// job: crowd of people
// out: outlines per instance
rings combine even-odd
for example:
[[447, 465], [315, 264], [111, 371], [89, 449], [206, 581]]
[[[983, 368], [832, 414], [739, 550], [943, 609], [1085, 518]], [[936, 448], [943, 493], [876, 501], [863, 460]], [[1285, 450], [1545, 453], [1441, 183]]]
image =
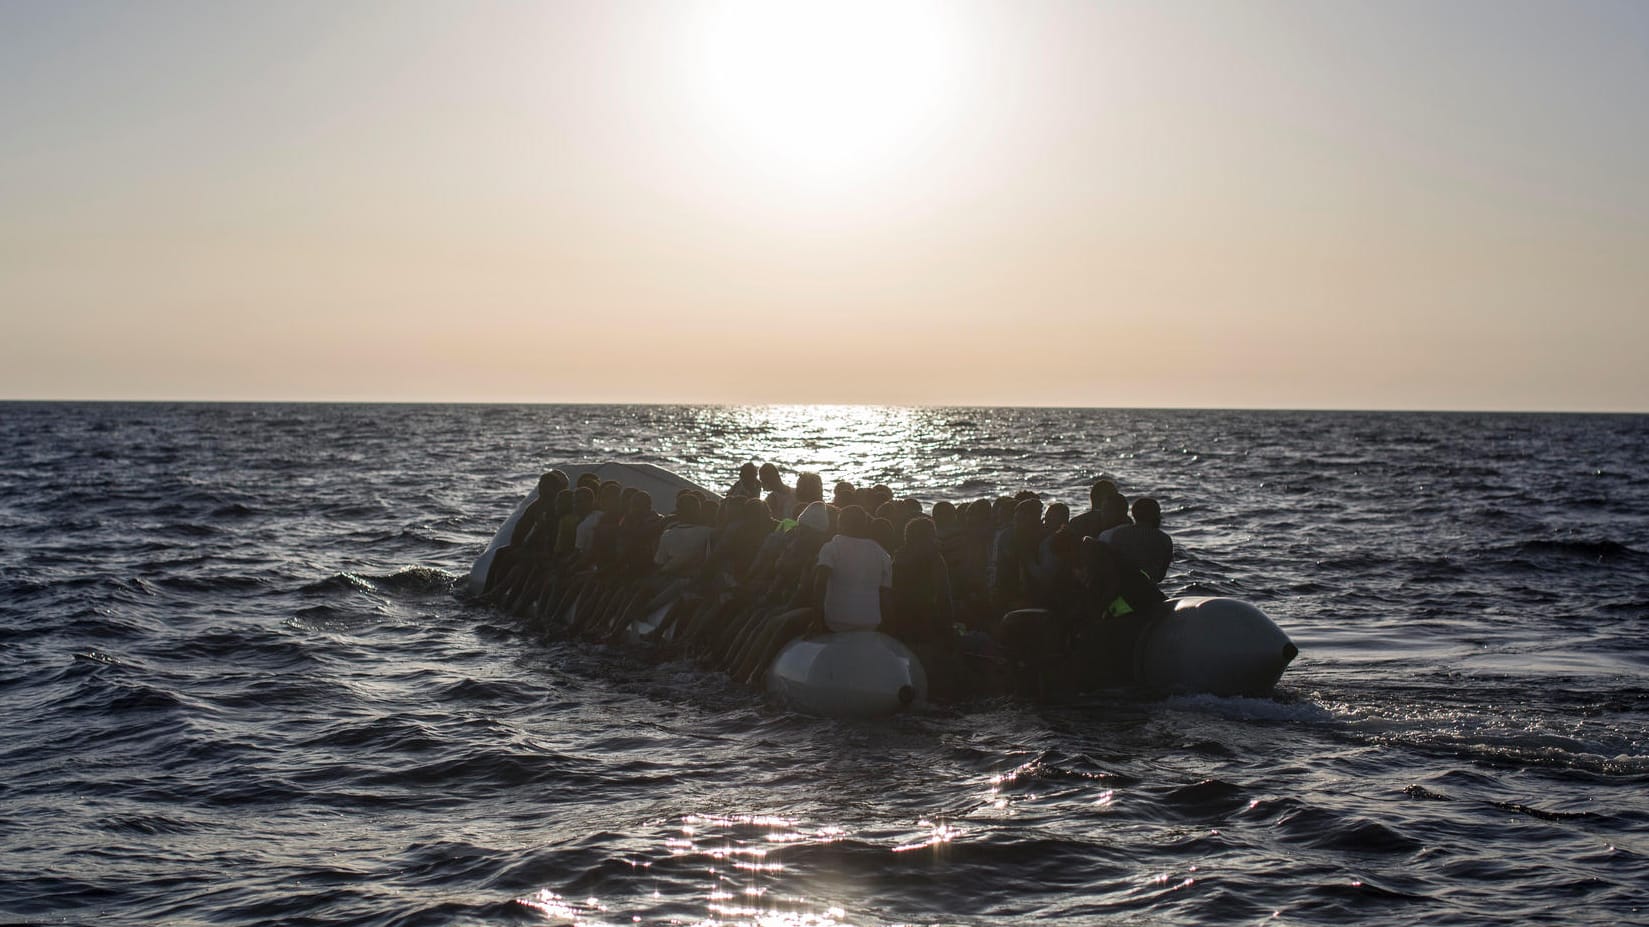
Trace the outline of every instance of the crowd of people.
[[884, 486], [837, 482], [827, 502], [819, 474], [802, 472], [790, 486], [776, 465], [747, 463], [721, 500], [688, 488], [677, 493], [671, 514], [660, 516], [649, 492], [584, 473], [574, 483], [556, 469], [540, 477], [537, 496], [493, 559], [484, 595], [544, 631], [613, 640], [646, 618], [649, 638], [669, 653], [696, 656], [747, 681], [755, 681], [787, 640], [813, 631], [875, 629], [899, 638], [922, 658], [938, 696], [962, 694], [974, 666], [1005, 667], [1017, 686], [1040, 689], [1059, 684], [1056, 677], [1107, 663], [1125, 677], [1125, 656], [1104, 652], [1105, 629], [1162, 603], [1161, 584], [1175, 553], [1156, 499], [1141, 496], [1130, 504], [1111, 479], [1093, 482], [1087, 511], [1074, 515], [1064, 503], [1045, 504], [1035, 491], [963, 503], [939, 502], [927, 507]]

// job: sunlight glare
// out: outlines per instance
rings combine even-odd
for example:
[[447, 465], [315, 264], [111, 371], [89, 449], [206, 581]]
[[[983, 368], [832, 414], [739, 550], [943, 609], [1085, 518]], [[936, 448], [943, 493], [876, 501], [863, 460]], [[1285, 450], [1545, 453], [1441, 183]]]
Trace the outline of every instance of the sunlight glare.
[[954, 25], [943, 4], [923, 2], [760, 2], [756, 0], [727, 0], [708, 8], [698, 64], [705, 107], [736, 150], [759, 166], [814, 179], [840, 179], [885, 166], [935, 132], [957, 100], [956, 76], [958, 54]]

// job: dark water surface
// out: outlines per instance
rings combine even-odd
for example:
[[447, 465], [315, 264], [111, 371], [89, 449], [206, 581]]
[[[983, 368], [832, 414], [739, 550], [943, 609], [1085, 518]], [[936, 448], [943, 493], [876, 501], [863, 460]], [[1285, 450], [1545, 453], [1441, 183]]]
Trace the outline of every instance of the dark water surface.
[[[773, 924], [993, 923], [1042, 919], [1125, 924], [1649, 924], [1649, 417], [955, 409], [83, 404], [0, 404], [0, 920], [61, 923], [300, 924]], [[1112, 698], [1053, 708], [1003, 701], [864, 724], [798, 717], [715, 674], [587, 644], [546, 644], [524, 637], [514, 620], [457, 597], [454, 584], [546, 463], [597, 458], [661, 463], [717, 488], [749, 457], [892, 486], [932, 503], [1033, 486], [1081, 508], [1090, 478], [1109, 473], [1130, 493], [1159, 495], [1180, 550], [1168, 591], [1233, 594], [1266, 608], [1303, 650], [1273, 699]]]

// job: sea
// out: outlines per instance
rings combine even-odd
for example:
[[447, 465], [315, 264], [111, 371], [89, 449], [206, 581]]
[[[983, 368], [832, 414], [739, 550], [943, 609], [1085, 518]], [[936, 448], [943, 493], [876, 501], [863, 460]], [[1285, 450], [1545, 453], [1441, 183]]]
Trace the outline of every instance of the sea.
[[[21, 924], [386, 925], [1381, 924], [1649, 924], [1649, 416], [1619, 415], [757, 406], [2, 403], [0, 419], [0, 922]], [[1114, 692], [1056, 705], [997, 698], [865, 722], [810, 718], [696, 664], [580, 641], [546, 640], [462, 591], [471, 562], [547, 466], [605, 460], [655, 463], [723, 489], [746, 460], [891, 488], [930, 505], [1032, 489], [1081, 511], [1096, 476], [1160, 500], [1178, 551], [1166, 592], [1239, 597], [1264, 609], [1301, 649], [1274, 692], [1262, 699]]]

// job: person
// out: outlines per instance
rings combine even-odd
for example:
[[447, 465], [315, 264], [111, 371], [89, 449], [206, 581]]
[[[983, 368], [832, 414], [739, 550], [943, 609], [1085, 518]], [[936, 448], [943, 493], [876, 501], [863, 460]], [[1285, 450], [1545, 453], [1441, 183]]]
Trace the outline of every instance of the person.
[[627, 574], [634, 576], [643, 575], [651, 571], [654, 557], [663, 529], [663, 518], [653, 510], [651, 494], [639, 489], [628, 498], [618, 532], [618, 567]]
[[838, 510], [854, 503], [857, 495], [857, 491], [853, 483], [843, 480], [834, 484], [831, 506]]
[[1070, 528], [1077, 538], [1090, 537], [1097, 537], [1106, 529], [1116, 525], [1106, 521], [1105, 508], [1106, 500], [1119, 495], [1117, 486], [1113, 480], [1102, 478], [1095, 481], [1090, 488], [1090, 507], [1088, 511], [1074, 517], [1069, 522]]
[[626, 626], [638, 607], [650, 597], [648, 580], [653, 568], [653, 560], [664, 520], [653, 510], [651, 495], [646, 490], [636, 489], [624, 497], [622, 513], [614, 532], [614, 545], [611, 560], [598, 568], [608, 572], [605, 595], [586, 627], [586, 633], [608, 640]]
[[1011, 520], [1004, 530], [998, 533], [993, 559], [995, 564], [991, 592], [994, 610], [999, 615], [1015, 609], [1041, 606], [1041, 591], [1037, 584], [1035, 574], [1042, 538], [1042, 503], [1033, 496], [1021, 500], [1012, 507]]
[[953, 588], [961, 621], [971, 629], [982, 630], [989, 625], [991, 618], [989, 578], [993, 561], [991, 555], [995, 530], [992, 500], [979, 499], [969, 503], [962, 509], [963, 521], [959, 555], [953, 558], [947, 550], [946, 557], [953, 581]]
[[[567, 475], [558, 469], [551, 469], [540, 476], [537, 486], [537, 496], [522, 515], [511, 537], [511, 545], [526, 543], [531, 535], [547, 532], [551, 539], [549, 543], [553, 546], [555, 500], [560, 492], [570, 486]], [[544, 544], [541, 536], [540, 545]]]
[[807, 605], [811, 590], [808, 584], [820, 550], [829, 538], [830, 526], [829, 510], [821, 501], [809, 504], [798, 516], [797, 524], [775, 566], [774, 575], [765, 591], [757, 596], [758, 606], [743, 627], [731, 635], [721, 655], [734, 678], [754, 681], [786, 642], [806, 631], [817, 619], [817, 610]]
[[879, 515], [871, 519], [870, 530], [870, 537], [878, 543], [887, 554], [891, 555], [898, 549], [898, 530], [889, 518]]
[[587, 559], [594, 559], [597, 545], [597, 531], [603, 524], [607, 525], [606, 540], [617, 540], [610, 535], [616, 530], [618, 521], [622, 513], [622, 485], [615, 481], [606, 481], [599, 484], [599, 489], [595, 492], [595, 507], [580, 523], [575, 533], [575, 546], [577, 551]]
[[866, 489], [861, 491], [861, 504], [868, 514], [879, 512], [881, 506], [893, 500], [895, 496], [891, 488], [883, 484], [876, 484]]
[[536, 545], [537, 554], [518, 565], [519, 574], [508, 577], [498, 585], [498, 598], [505, 610], [520, 616], [554, 579], [563, 557], [571, 548], [571, 530], [567, 523], [574, 511], [575, 495], [569, 488], [557, 492], [555, 500], [554, 531], [534, 532], [529, 538], [528, 545]]
[[1130, 523], [1129, 504], [1127, 497], [1119, 492], [1107, 498], [1102, 505], [1099, 525], [1101, 536], [1105, 531]]
[[1166, 597], [1147, 575], [1127, 560], [1111, 544], [1091, 538], [1081, 540], [1078, 557], [1078, 576], [1097, 614], [1105, 618], [1117, 618], [1145, 611], [1165, 601]]
[[814, 502], [823, 502], [823, 483], [822, 478], [819, 474], [811, 472], [803, 472], [798, 475], [795, 487], [795, 502], [798, 512]]
[[772, 533], [775, 525], [764, 502], [757, 498], [751, 497], [742, 500], [730, 499], [725, 509], [725, 523], [721, 531], [713, 535], [705, 569], [712, 575], [725, 574], [736, 581], [743, 578], [750, 567], [767, 536]]
[[782, 521], [793, 518], [797, 498], [793, 490], [784, 483], [777, 467], [771, 463], [763, 463], [758, 474], [758, 480], [762, 488], [768, 492], [765, 501], [773, 520]]
[[747, 462], [739, 468], [738, 478], [726, 494], [727, 498], [739, 497], [752, 498], [760, 498], [760, 485], [758, 481], [758, 467], [752, 462]]
[[587, 487], [581, 487], [576, 491], [565, 490], [558, 497], [557, 509], [558, 513], [555, 553], [558, 560], [566, 560], [576, 552], [576, 534], [578, 525], [594, 506], [594, 492]]
[[483, 585], [484, 593], [518, 584], [524, 572], [530, 571], [543, 553], [553, 550], [555, 534], [555, 501], [558, 493], [570, 485], [567, 476], [557, 468], [542, 474], [538, 480], [535, 497], [527, 506], [513, 528], [508, 542], [496, 551]]
[[1042, 529], [1042, 539], [1039, 544], [1035, 561], [1029, 571], [1037, 588], [1045, 592], [1053, 586], [1055, 575], [1063, 566], [1058, 552], [1053, 549], [1057, 539], [1068, 535], [1069, 509], [1064, 503], [1055, 502], [1048, 505], [1043, 516]]
[[916, 517], [905, 523], [903, 542], [893, 557], [891, 580], [891, 606], [886, 630], [911, 647], [941, 639], [949, 630], [955, 617], [947, 565], [941, 553], [934, 521], [926, 517]]
[[672, 575], [689, 575], [702, 565], [707, 555], [710, 530], [709, 526], [701, 523], [702, 499], [695, 493], [687, 493], [678, 497], [677, 508], [672, 521], [662, 533], [656, 546], [654, 563], [661, 572]]
[[870, 535], [871, 519], [862, 507], [854, 505], [842, 509], [839, 519], [839, 534], [820, 548], [814, 573], [814, 598], [822, 609], [825, 626], [834, 631], [874, 629], [881, 624], [891, 596], [892, 558]]
[[1173, 559], [1174, 552], [1172, 538], [1161, 529], [1161, 512], [1159, 503], [1152, 497], [1140, 497], [1132, 506], [1132, 522], [1112, 528], [1102, 533], [1098, 539], [1113, 546], [1123, 556], [1140, 569], [1155, 583], [1161, 584]]

